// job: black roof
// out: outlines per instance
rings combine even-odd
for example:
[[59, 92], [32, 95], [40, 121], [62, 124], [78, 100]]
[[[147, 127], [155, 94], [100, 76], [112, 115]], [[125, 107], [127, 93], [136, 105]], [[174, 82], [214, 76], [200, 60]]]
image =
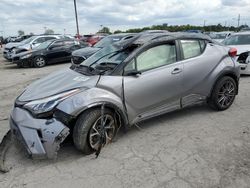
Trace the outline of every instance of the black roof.
[[139, 36], [138, 39], [133, 43], [139, 43], [137, 44], [143, 43], [150, 42], [148, 41], [153, 41], [157, 40], [158, 41], [162, 40], [163, 41], [167, 40], [184, 39], [196, 39], [207, 40], [212, 42], [212, 40], [209, 36], [199, 33], [195, 33], [177, 32], [167, 32], [165, 33], [145, 33], [140, 34], [139, 32]]
[[157, 42], [164, 41], [180, 39], [195, 39], [206, 40], [210, 42], [214, 42], [213, 41], [209, 36], [199, 33], [195, 33], [177, 32], [170, 32], [154, 33], [143, 32], [139, 33], [132, 38], [127, 40], [118, 42], [116, 43], [117, 47], [126, 48], [127, 46], [131, 46], [132, 44], [137, 45], [142, 45], [144, 44], [159, 41]]

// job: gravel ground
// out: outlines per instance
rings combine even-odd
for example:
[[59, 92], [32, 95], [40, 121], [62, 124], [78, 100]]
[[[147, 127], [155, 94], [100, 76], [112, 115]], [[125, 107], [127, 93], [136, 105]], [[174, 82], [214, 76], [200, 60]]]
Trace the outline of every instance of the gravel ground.
[[[193, 187], [230, 187], [235, 188], [250, 187], [250, 120], [249, 116], [250, 108], [250, 77], [242, 77], [240, 83], [240, 92], [231, 108], [226, 111], [218, 112], [211, 110], [206, 106], [198, 106], [175, 112], [155, 118], [140, 124], [141, 129], [134, 127], [125, 134], [119, 134], [117, 141], [104, 148], [97, 160], [94, 155], [84, 156], [77, 152], [70, 142], [61, 148], [57, 160], [34, 160], [28, 159], [20, 148], [12, 146], [8, 152], [6, 163], [12, 168], [10, 172], [5, 174], [0, 174], [0, 187], [28, 187], [32, 188], [47, 187], [58, 187], [62, 188], [75, 187], [117, 187], [174, 187], [186, 188]], [[15, 98], [29, 83], [60, 68], [69, 66], [69, 64], [54, 65], [39, 69], [32, 68], [20, 69], [4, 61], [0, 53], [0, 140], [8, 130], [8, 117]]]

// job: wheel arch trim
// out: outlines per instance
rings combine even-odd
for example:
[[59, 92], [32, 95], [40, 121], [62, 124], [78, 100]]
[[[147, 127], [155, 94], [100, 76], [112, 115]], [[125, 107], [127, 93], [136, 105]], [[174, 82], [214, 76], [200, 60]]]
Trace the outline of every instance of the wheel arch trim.
[[212, 88], [210, 90], [209, 97], [210, 97], [215, 86], [218, 81], [222, 78], [226, 76], [228, 76], [234, 79], [236, 83], [237, 90], [236, 91], [236, 95], [238, 94], [239, 86], [239, 78], [235, 72], [227, 70], [228, 71], [224, 71], [220, 74], [219, 74], [215, 80], [215, 82], [213, 84]]

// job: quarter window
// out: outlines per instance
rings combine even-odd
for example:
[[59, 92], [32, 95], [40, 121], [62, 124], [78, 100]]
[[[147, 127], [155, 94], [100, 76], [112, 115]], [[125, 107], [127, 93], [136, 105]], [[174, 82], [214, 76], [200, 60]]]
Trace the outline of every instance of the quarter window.
[[181, 44], [182, 46], [184, 59], [186, 59], [198, 56], [204, 51], [202, 50], [201, 49], [201, 48], [205, 49], [205, 43], [204, 43], [200, 45], [200, 42], [197, 40], [181, 40]]
[[170, 64], [176, 62], [176, 50], [174, 42], [173, 44], [166, 44], [153, 47], [147, 50], [139, 55], [136, 60], [137, 66], [137, 70], [139, 71], [143, 71], [159, 67], [161, 66]]

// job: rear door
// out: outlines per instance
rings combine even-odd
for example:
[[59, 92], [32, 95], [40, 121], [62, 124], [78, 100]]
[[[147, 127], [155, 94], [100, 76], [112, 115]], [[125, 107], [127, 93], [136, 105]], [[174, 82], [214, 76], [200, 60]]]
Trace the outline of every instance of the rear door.
[[184, 80], [183, 90], [184, 94], [182, 100], [183, 107], [190, 105], [196, 102], [202, 101], [206, 97], [207, 91], [209, 88], [207, 84], [208, 79], [213, 70], [214, 70], [221, 60], [222, 57], [220, 49], [216, 47], [216, 45], [207, 42], [203, 40], [197, 40], [194, 39], [190, 40], [179, 40], [182, 54], [182, 60], [184, 68], [183, 74]]
[[141, 74], [136, 76], [124, 76], [124, 96], [129, 118], [130, 124], [153, 116], [180, 108], [180, 100], [182, 92], [183, 72], [183, 66], [182, 62], [177, 62], [177, 52], [175, 43], [176, 42], [172, 41], [167, 43], [153, 46], [139, 53], [125, 68], [125, 75], [130, 72], [134, 70], [142, 72]]

